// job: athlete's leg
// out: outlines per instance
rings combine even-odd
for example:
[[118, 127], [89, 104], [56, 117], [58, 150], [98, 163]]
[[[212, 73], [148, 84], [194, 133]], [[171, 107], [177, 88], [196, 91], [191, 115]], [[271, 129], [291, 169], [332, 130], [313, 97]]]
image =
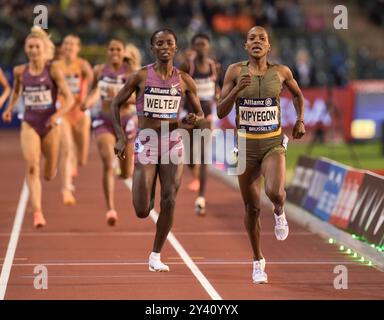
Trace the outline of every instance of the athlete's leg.
[[41, 212], [42, 208], [42, 203], [41, 199], [42, 195], [42, 189], [40, 177], [40, 169], [41, 147], [41, 141], [39, 136], [35, 130], [26, 122], [22, 122], [21, 127], [20, 140], [21, 138], [21, 147], [23, 156], [26, 163], [26, 180], [28, 187], [30, 195], [29, 197], [33, 212]]
[[47, 133], [45, 137], [42, 138], [42, 151], [45, 158], [46, 159], [44, 171], [44, 178], [47, 180], [52, 180], [56, 175], [57, 171], [59, 154], [61, 135], [61, 125], [56, 126]]
[[274, 213], [278, 215], [282, 214], [283, 210], [284, 202], [286, 197], [285, 186], [285, 154], [282, 152], [273, 152], [264, 159], [262, 163], [262, 173], [265, 179], [265, 190], [266, 194], [273, 204], [274, 206]]
[[133, 175], [132, 189], [133, 203], [137, 217], [142, 218], [146, 218], [149, 214], [151, 209], [151, 203], [152, 191], [155, 188], [154, 183], [156, 184], [157, 164], [143, 164], [137, 161], [135, 164]]
[[121, 173], [120, 175], [122, 179], [132, 178], [133, 174], [134, 164], [134, 141], [131, 141], [127, 143], [126, 152], [126, 157], [124, 160], [120, 160], [120, 165]]
[[[208, 161], [206, 155], [211, 147], [211, 132], [208, 138], [207, 136], [207, 139], [203, 138], [201, 140], [201, 150], [199, 151], [200, 155], [201, 164], [199, 169], [200, 185], [199, 192], [199, 196], [204, 197], [205, 197], [205, 193], [207, 178], [207, 168], [206, 161]], [[204, 120], [204, 122], [201, 127], [202, 130], [207, 129], [211, 130], [211, 125], [210, 121], [206, 120]]]
[[191, 191], [198, 191], [200, 187], [199, 172], [199, 165], [195, 163], [194, 158], [195, 155], [197, 151], [193, 142], [193, 129], [188, 128], [187, 130], [189, 134], [190, 139], [188, 140], [190, 141], [189, 148], [190, 162], [188, 165], [191, 171], [192, 175], [192, 180], [190, 184], [188, 185], [188, 189]]
[[103, 133], [98, 135], [96, 139], [98, 150], [102, 161], [103, 167], [103, 172], [102, 179], [103, 189], [107, 207], [108, 210], [115, 210], [114, 199], [114, 170], [113, 166], [115, 157], [113, 148], [115, 144], [116, 140], [114, 135], [110, 133]]
[[159, 164], [159, 175], [161, 187], [160, 213], [157, 221], [156, 230], [156, 234], [153, 247], [153, 252], [160, 253], [169, 232], [172, 226], [173, 222], [173, 218], [176, 198], [178, 190], [180, 185], [183, 168], [183, 164], [175, 164], [172, 163], [168, 164]]
[[90, 143], [90, 130], [91, 120], [90, 116], [85, 114], [76, 124], [74, 127], [73, 134], [75, 144], [76, 148], [76, 155], [77, 163], [80, 167], [87, 163], [89, 151]]
[[73, 162], [71, 158], [73, 157], [74, 144], [73, 140], [71, 124], [64, 118], [61, 126], [61, 139], [60, 154], [59, 169], [62, 182], [62, 192], [63, 200], [64, 204], [70, 205], [75, 203], [75, 199], [72, 193], [73, 189], [72, 176], [73, 166]]
[[286, 197], [286, 193], [284, 189], [285, 177], [285, 156], [284, 152], [278, 152], [276, 151], [267, 156], [263, 161], [262, 166], [262, 173], [265, 178], [265, 191], [268, 197], [274, 205], [275, 221], [275, 235], [278, 240], [285, 240], [289, 233], [289, 228], [288, 223], [285, 216], [284, 209], [284, 202]]
[[252, 247], [254, 260], [259, 260], [263, 258], [260, 239], [261, 228], [260, 213], [261, 208], [260, 197], [260, 183], [261, 171], [259, 166], [255, 164], [247, 164], [245, 172], [237, 177], [238, 179], [241, 193], [245, 208], [244, 224]]

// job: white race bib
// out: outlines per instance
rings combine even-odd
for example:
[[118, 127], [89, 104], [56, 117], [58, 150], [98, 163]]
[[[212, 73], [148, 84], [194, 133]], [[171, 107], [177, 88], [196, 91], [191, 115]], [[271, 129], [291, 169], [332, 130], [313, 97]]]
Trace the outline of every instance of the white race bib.
[[68, 75], [70, 76], [66, 76], [66, 81], [70, 89], [70, 90], [73, 94], [77, 94], [80, 93], [80, 78], [73, 75]]
[[180, 92], [175, 88], [161, 88], [147, 87], [144, 94], [144, 108], [143, 112], [144, 116], [151, 118], [160, 118], [166, 119], [177, 118], [179, 108], [181, 100]]
[[52, 106], [52, 97], [51, 90], [47, 89], [44, 90], [32, 91], [25, 91], [24, 94], [24, 102], [25, 106], [28, 106], [33, 108], [34, 109], [46, 109]]
[[205, 101], [209, 101], [215, 98], [215, 83], [212, 79], [208, 78], [201, 78], [199, 79], [195, 79], [195, 81], [197, 88], [197, 95], [200, 100]]
[[[100, 89], [100, 94], [103, 99], [108, 100], [112, 100], [123, 87], [124, 83], [123, 79], [115, 79], [108, 81], [108, 78], [106, 79], [99, 80], [98, 85]], [[118, 80], [117, 82], [115, 81]]]
[[239, 98], [239, 125], [240, 129], [244, 129], [250, 133], [266, 133], [275, 131], [280, 127], [279, 111], [276, 99], [274, 98], [259, 99], [255, 98]]

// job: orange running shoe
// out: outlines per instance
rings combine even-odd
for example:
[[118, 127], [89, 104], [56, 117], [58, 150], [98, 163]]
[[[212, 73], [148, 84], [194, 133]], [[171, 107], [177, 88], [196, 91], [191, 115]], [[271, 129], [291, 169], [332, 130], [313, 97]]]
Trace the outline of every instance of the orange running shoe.
[[46, 221], [42, 212], [40, 211], [35, 211], [33, 217], [34, 215], [34, 219], [33, 224], [36, 229], [44, 227], [46, 225]]
[[200, 181], [197, 179], [193, 179], [191, 183], [188, 185], [188, 189], [191, 191], [198, 191], [200, 187]]
[[117, 214], [118, 213], [114, 210], [109, 210], [106, 215], [107, 224], [110, 226], [114, 226], [116, 223], [118, 219]]
[[64, 205], [74, 205], [76, 202], [76, 200], [73, 194], [70, 190], [62, 190], [62, 194], [63, 200]]

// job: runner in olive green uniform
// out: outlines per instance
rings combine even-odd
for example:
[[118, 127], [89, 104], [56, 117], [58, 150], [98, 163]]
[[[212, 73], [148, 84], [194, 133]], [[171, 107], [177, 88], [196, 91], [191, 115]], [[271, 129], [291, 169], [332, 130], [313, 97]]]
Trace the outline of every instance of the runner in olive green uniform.
[[[285, 240], [288, 235], [289, 230], [284, 211], [284, 203], [286, 195], [284, 188], [285, 178], [285, 152], [288, 138], [282, 133], [280, 115], [280, 95], [283, 83], [292, 94], [295, 108], [297, 113], [297, 121], [293, 129], [292, 137], [299, 139], [305, 134], [303, 96], [289, 68], [283, 65], [273, 65], [267, 62], [267, 55], [271, 48], [266, 30], [261, 27], [254, 27], [249, 30], [245, 44], [249, 60], [230, 65], [225, 76], [221, 97], [217, 110], [218, 118], [224, 118], [236, 104], [236, 121], [239, 141], [245, 138], [246, 146], [246, 170], [238, 177], [241, 192], [245, 207], [245, 215], [244, 222], [253, 249], [253, 283], [266, 283], [265, 260], [261, 251], [260, 238], [261, 227], [260, 222], [260, 188], [261, 176], [265, 177], [265, 191], [274, 206], [275, 220], [275, 234], [278, 240]], [[239, 152], [239, 158], [245, 153]]]

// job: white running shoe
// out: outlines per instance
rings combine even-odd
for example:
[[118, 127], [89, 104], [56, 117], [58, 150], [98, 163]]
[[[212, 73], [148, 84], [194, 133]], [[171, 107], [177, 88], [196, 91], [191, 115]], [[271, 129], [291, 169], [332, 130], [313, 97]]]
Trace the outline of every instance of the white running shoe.
[[205, 209], [206, 205], [205, 198], [200, 196], [200, 197], [197, 198], [195, 202], [195, 210], [196, 214], [200, 216], [204, 216], [205, 214]]
[[265, 268], [266, 262], [264, 258], [262, 259], [253, 261], [253, 272], [252, 276], [253, 280], [253, 283], [258, 284], [268, 283], [268, 279], [267, 275], [264, 270], [265, 270]]
[[289, 232], [289, 228], [284, 211], [283, 212], [282, 214], [278, 216], [279, 215], [274, 214], [275, 218], [275, 235], [277, 239], [282, 241], [286, 239], [288, 236]]
[[169, 272], [170, 270], [170, 268], [168, 266], [161, 262], [160, 257], [160, 253], [158, 253], [152, 252], [149, 257], [149, 271], [154, 272]]

